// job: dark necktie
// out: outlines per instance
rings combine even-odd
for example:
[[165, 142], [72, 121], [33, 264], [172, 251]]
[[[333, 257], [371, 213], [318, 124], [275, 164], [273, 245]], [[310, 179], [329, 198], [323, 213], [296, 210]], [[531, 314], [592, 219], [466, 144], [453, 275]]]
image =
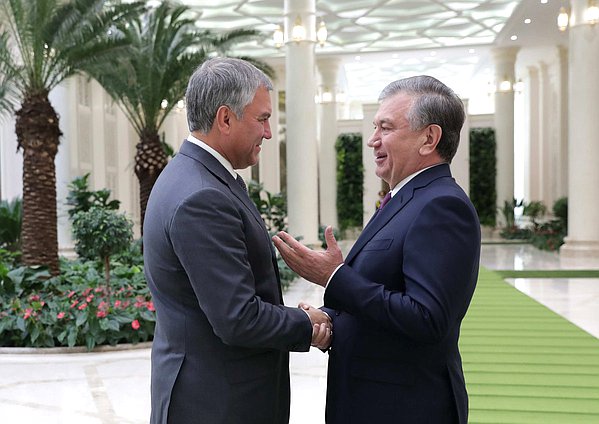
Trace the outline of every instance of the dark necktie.
[[389, 191], [384, 197], [381, 202], [379, 207], [379, 211], [380, 210], [388, 203], [391, 198], [391, 191]]
[[247, 193], [247, 187], [243, 179], [240, 175], [237, 175], [236, 181], [241, 187], [244, 191], [245, 192]]

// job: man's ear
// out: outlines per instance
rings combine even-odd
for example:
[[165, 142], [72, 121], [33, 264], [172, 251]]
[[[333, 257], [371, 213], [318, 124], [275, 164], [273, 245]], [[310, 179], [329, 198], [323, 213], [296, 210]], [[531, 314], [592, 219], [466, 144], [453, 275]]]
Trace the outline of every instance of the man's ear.
[[220, 133], [228, 135], [231, 129], [231, 119], [233, 119], [233, 114], [230, 108], [225, 105], [221, 105], [218, 109], [216, 113], [215, 120], [214, 124], [216, 125]]
[[419, 149], [419, 153], [424, 156], [429, 155], [435, 151], [438, 144], [440, 140], [442, 134], [442, 130], [440, 126], [436, 124], [430, 124], [425, 130], [423, 134], [426, 138], [426, 139]]

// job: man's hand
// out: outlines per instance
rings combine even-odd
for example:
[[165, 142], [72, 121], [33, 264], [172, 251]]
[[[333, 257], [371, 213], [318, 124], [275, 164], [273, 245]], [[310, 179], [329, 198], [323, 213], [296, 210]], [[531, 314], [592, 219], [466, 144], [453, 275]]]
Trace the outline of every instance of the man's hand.
[[332, 329], [332, 323], [329, 316], [324, 312], [300, 301], [298, 307], [304, 310], [308, 315], [312, 323], [313, 329], [311, 345], [320, 349], [327, 349], [331, 345], [333, 332]]
[[339, 265], [343, 263], [343, 256], [334, 237], [332, 227], [328, 226], [325, 230], [325, 238], [327, 247], [326, 251], [315, 251], [308, 248], [300, 243], [287, 233], [282, 231], [273, 237], [273, 241], [276, 247], [289, 267], [299, 275], [307, 280], [315, 283], [324, 287], [332, 273]]

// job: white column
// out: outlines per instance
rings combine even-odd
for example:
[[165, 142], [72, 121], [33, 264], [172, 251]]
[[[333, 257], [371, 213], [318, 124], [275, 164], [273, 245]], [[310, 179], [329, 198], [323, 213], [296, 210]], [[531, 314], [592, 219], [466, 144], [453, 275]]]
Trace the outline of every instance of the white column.
[[540, 170], [541, 166], [540, 161], [541, 156], [540, 135], [541, 130], [540, 125], [540, 111], [539, 102], [540, 98], [539, 75], [537, 67], [529, 66], [528, 71], [529, 78], [528, 105], [530, 118], [528, 122], [529, 130], [529, 169], [527, 181], [528, 190], [525, 190], [525, 200], [528, 202], [541, 199], [541, 177]]
[[464, 105], [464, 109], [466, 113], [466, 118], [460, 133], [460, 139], [458, 149], [451, 163], [451, 172], [456, 181], [468, 195], [469, 193], [469, 164], [470, 160], [469, 155], [469, 143], [470, 121], [468, 111], [468, 99], [461, 99]]
[[599, 57], [596, 53], [599, 49], [599, 25], [583, 24], [583, 12], [587, 5], [587, 0], [572, 0], [571, 26], [569, 30], [569, 128], [568, 233], [565, 242], [560, 251], [562, 257], [575, 258], [581, 257], [594, 258], [599, 257], [599, 209], [596, 205], [599, 201], [599, 167], [596, 162], [599, 157], [599, 143], [597, 138], [599, 133], [599, 119], [597, 119], [597, 99], [599, 99], [599, 80], [591, 70], [599, 69]]
[[367, 146], [367, 142], [373, 133], [373, 127], [374, 117], [379, 108], [379, 104], [363, 104], [363, 110], [362, 133], [362, 150], [364, 174], [363, 195], [363, 207], [364, 211], [363, 222], [363, 227], [367, 224], [376, 209], [376, 202], [379, 198], [378, 193], [381, 189], [382, 184], [380, 178], [375, 174], [376, 166], [374, 160], [373, 148]]
[[559, 101], [557, 102], [558, 108], [558, 118], [560, 125], [559, 129], [557, 158], [558, 176], [556, 184], [556, 199], [567, 195], [568, 185], [568, 117], [569, 113], [568, 106], [568, 76], [569, 72], [568, 61], [568, 50], [562, 46], [558, 46], [559, 72]]
[[17, 151], [17, 139], [15, 131], [15, 121], [14, 116], [1, 115], [0, 121], [0, 198], [7, 200], [12, 200], [16, 197], [22, 198], [23, 194], [22, 185], [22, 179], [23, 159], [22, 150]]
[[[319, 166], [319, 191], [320, 225], [332, 225], [335, 229], [338, 225], [336, 201], [337, 197], [336, 169], [337, 165], [335, 145], [337, 134], [337, 81], [340, 62], [340, 58], [325, 58], [317, 60], [322, 82], [321, 86], [320, 121]], [[326, 93], [330, 93], [330, 99]]]
[[60, 255], [70, 257], [74, 256], [74, 243], [72, 239], [71, 226], [69, 219], [68, 211], [70, 207], [65, 203], [68, 195], [68, 185], [74, 177], [71, 172], [71, 164], [70, 147], [71, 141], [75, 139], [76, 129], [76, 125], [73, 121], [76, 116], [76, 87], [75, 80], [72, 78], [67, 80], [50, 92], [49, 98], [52, 104], [60, 118], [59, 122], [60, 128], [63, 133], [55, 160], [56, 174], [57, 209], [57, 235]]
[[106, 188], [106, 160], [105, 156], [106, 152], [105, 133], [105, 111], [104, 109], [105, 101], [104, 97], [108, 95], [96, 81], [92, 79], [91, 84], [92, 99], [91, 106], [91, 114], [92, 118], [90, 130], [92, 139], [93, 159], [93, 169], [89, 180], [91, 189], [98, 190]]
[[540, 119], [539, 128], [540, 136], [539, 140], [540, 146], [538, 161], [540, 169], [539, 179], [540, 189], [540, 198], [530, 200], [539, 200], [551, 208], [552, 202], [552, 197], [551, 193], [553, 184], [553, 175], [555, 168], [552, 164], [552, 153], [553, 145], [552, 140], [554, 136], [554, 123], [555, 116], [551, 113], [553, 105], [552, 87], [547, 63], [540, 61], [539, 66], [540, 96]]
[[[495, 124], [497, 152], [497, 175], [496, 180], [497, 202], [498, 209], [503, 207], [504, 201], [512, 201], [514, 197], [514, 97], [513, 84], [515, 80], [515, 62], [518, 48], [502, 48], [493, 50], [495, 66], [496, 87], [495, 100]], [[504, 80], [510, 81], [512, 85], [507, 89], [502, 89], [501, 84]], [[503, 217], [498, 212], [498, 222], [502, 225], [501, 221]]]
[[[316, 89], [314, 48], [315, 44], [315, 0], [285, 0], [285, 25], [287, 40], [286, 47], [286, 77], [287, 173], [288, 218], [290, 235], [303, 237], [304, 244], [318, 244], [318, 184], [316, 108], [315, 101]], [[306, 31], [306, 41], [291, 41], [291, 30], [298, 16]]]
[[260, 154], [259, 167], [260, 182], [262, 183], [265, 190], [273, 194], [281, 192], [280, 185], [280, 155], [279, 124], [279, 91], [276, 85], [270, 93], [272, 108], [272, 112], [270, 120], [269, 119], [272, 135], [272, 139], [263, 141], [262, 150]]

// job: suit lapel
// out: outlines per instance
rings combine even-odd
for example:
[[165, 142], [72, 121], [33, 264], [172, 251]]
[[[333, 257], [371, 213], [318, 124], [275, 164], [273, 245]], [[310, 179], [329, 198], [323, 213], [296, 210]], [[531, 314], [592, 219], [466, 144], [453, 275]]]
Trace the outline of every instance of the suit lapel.
[[419, 174], [410, 181], [403, 187], [399, 191], [387, 204], [382, 210], [376, 212], [372, 219], [368, 223], [356, 241], [345, 260], [346, 263], [350, 263], [353, 259], [374, 236], [412, 200], [416, 190], [429, 184], [433, 181], [441, 177], [451, 177], [451, 175], [448, 164], [442, 164], [431, 168]]
[[[270, 250], [273, 264], [278, 281], [280, 282], [278, 267], [276, 256], [272, 243], [264, 222], [258, 210], [255, 205], [251, 200], [248, 195], [234, 178], [222, 165], [217, 159], [205, 150], [186, 140], [185, 140], [180, 149], [179, 153], [190, 157], [198, 161], [212, 174], [231, 190], [231, 191], [249, 211], [263, 230]], [[280, 284], [278, 286], [280, 300], [282, 304], [282, 294]]]

